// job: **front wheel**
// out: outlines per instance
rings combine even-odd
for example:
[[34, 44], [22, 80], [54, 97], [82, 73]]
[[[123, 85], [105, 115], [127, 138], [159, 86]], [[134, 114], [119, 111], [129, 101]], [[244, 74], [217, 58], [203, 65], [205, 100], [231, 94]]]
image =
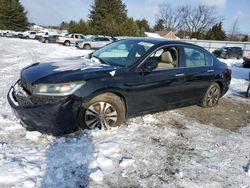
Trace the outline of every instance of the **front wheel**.
[[106, 94], [102, 94], [95, 97], [85, 104], [83, 104], [78, 117], [81, 128], [86, 129], [93, 129], [98, 128], [104, 130], [108, 130], [114, 127], [120, 126], [124, 121], [125, 119], [125, 109], [124, 104], [120, 97], [112, 93], [104, 93]]
[[71, 42], [70, 44], [70, 41], [65, 41], [64, 44], [66, 46], [70, 46]]
[[213, 83], [207, 90], [204, 96], [203, 97], [201, 104], [202, 107], [213, 107], [217, 105], [219, 100], [221, 96], [221, 91], [220, 87], [218, 83]]
[[88, 44], [85, 44], [83, 47], [83, 49], [88, 50], [92, 49], [90, 48], [92, 47]]

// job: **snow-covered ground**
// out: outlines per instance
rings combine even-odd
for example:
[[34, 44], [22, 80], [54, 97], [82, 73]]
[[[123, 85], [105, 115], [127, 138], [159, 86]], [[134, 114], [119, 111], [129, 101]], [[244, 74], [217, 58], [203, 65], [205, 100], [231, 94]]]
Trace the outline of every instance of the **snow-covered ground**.
[[[37, 61], [43, 61], [51, 58], [79, 56], [89, 52], [77, 50], [73, 47], [66, 47], [53, 44], [42, 44], [36, 41], [0, 38], [0, 161], [0, 188], [15, 187], [124, 187], [227, 187], [250, 187], [250, 125], [234, 132], [218, 128], [212, 125], [199, 124], [196, 120], [180, 114], [175, 110], [131, 119], [120, 128], [109, 131], [94, 130], [90, 131], [84, 131], [58, 138], [34, 132], [27, 132], [18, 122], [7, 103], [6, 95], [10, 86], [18, 79], [21, 68]], [[228, 97], [237, 99], [236, 93], [245, 91], [248, 83], [247, 79], [250, 69], [244, 69], [240, 67], [240, 60], [223, 60], [233, 69], [233, 78]], [[242, 98], [241, 102], [248, 102]]]
[[242, 93], [246, 92], [249, 82], [249, 77], [250, 69], [244, 68], [242, 66], [243, 60], [230, 59], [224, 60], [226, 59], [220, 59], [220, 61], [225, 62], [232, 70], [232, 74], [233, 78], [230, 85], [230, 89], [229, 94], [236, 93]]

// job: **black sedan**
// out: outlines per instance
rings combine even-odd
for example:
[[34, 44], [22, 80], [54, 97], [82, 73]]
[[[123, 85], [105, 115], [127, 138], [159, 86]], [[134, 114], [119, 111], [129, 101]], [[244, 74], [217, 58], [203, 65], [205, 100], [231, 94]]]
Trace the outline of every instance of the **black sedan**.
[[150, 113], [186, 106], [197, 104], [204, 107], [212, 107], [216, 105], [221, 97], [227, 92], [231, 78], [231, 70], [206, 50], [198, 46], [178, 41], [169, 41], [161, 39], [141, 38], [135, 38], [118, 41], [96, 51], [83, 58], [74, 58], [65, 60], [46, 63], [37, 63], [23, 69], [19, 80], [10, 89], [8, 96], [8, 101], [23, 125], [29, 130], [37, 130], [58, 135], [75, 131], [79, 129], [91, 129], [98, 128], [106, 130], [121, 125], [127, 118]]

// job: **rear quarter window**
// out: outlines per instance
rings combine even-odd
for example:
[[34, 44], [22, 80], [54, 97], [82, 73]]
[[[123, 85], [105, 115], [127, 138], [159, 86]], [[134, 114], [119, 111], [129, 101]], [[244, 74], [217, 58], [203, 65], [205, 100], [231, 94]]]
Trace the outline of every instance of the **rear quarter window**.
[[184, 47], [184, 56], [185, 54], [186, 67], [197, 67], [212, 66], [212, 59], [213, 59], [212, 55], [205, 51], [197, 48], [191, 47]]

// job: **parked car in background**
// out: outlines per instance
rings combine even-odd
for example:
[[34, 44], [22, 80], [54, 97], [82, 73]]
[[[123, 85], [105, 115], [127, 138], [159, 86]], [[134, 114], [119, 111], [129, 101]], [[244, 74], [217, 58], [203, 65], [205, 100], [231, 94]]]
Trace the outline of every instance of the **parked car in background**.
[[57, 38], [58, 40], [59, 35], [45, 35], [44, 37], [43, 35], [39, 41], [43, 43], [57, 43]]
[[70, 46], [71, 44], [75, 44], [76, 41], [82, 39], [86, 39], [84, 35], [75, 33], [71, 33], [73, 34], [66, 34], [68, 35], [58, 37], [57, 42], [58, 43], [62, 44], [66, 46]]
[[48, 35], [48, 32], [37, 32], [35, 38], [36, 40], [40, 41], [42, 37]]
[[37, 32], [35, 31], [26, 31], [22, 33], [19, 33], [18, 37], [20, 38], [27, 39], [35, 39], [36, 37]]
[[10, 104], [23, 125], [29, 130], [36, 130], [56, 134], [62, 134], [75, 131], [80, 128], [85, 129], [93, 129], [98, 128], [106, 130], [121, 125], [127, 118], [150, 113], [186, 106], [198, 104], [204, 107], [212, 107], [216, 105], [221, 97], [227, 92], [231, 78], [231, 71], [226, 64], [221, 62], [209, 52], [203, 48], [195, 45], [178, 41], [173, 41], [161, 39], [145, 38], [133, 38], [125, 40], [121, 40], [113, 43], [93, 52], [83, 58], [62, 59], [61, 61], [53, 61], [45, 63], [36, 63], [23, 69], [20, 75], [20, 79], [11, 87], [7, 97]]
[[100, 36], [93, 36], [85, 40], [80, 40], [76, 41], [75, 46], [80, 49], [84, 49], [88, 50], [93, 49], [98, 49], [111, 43], [115, 41], [110, 37]]
[[234, 58], [241, 59], [243, 56], [243, 52], [242, 48], [238, 47], [224, 47], [220, 48], [212, 52], [216, 57], [227, 59], [230, 58]]

